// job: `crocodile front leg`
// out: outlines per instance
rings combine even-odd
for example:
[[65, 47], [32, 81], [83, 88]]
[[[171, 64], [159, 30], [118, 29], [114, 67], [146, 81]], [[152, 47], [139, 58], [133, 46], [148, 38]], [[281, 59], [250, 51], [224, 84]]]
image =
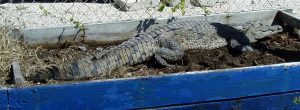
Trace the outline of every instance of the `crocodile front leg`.
[[159, 45], [160, 45], [158, 49], [156, 51], [155, 55], [155, 59], [161, 64], [168, 67], [174, 67], [174, 65], [168, 64], [167, 61], [177, 61], [181, 59], [182, 59], [182, 58], [184, 54], [184, 50], [178, 42], [170, 38], [166, 38], [162, 36], [161, 36], [159, 40]]
[[234, 51], [241, 52], [252, 52], [255, 50], [249, 45], [251, 44], [248, 44], [244, 45], [240, 43], [235, 39], [230, 39], [229, 41], [229, 45]]

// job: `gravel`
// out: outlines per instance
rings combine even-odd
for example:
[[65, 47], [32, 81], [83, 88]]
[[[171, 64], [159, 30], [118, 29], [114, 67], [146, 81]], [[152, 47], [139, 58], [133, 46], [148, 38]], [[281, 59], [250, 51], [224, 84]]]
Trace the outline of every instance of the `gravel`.
[[[78, 21], [81, 23], [102, 23], [123, 21], [134, 20], [138, 20], [148, 18], [162, 18], [182, 15], [181, 11], [178, 11], [172, 14], [170, 6], [162, 12], [157, 11], [158, 7], [146, 7], [139, 10], [134, 11], [124, 12], [120, 11], [111, 5], [110, 4], [90, 3], [27, 3], [15, 4], [7, 3], [5, 4], [0, 4], [0, 25], [5, 26], [9, 25], [19, 29], [30, 28], [36, 28], [58, 26], [67, 25], [73, 25], [70, 19], [75, 19], [72, 21]], [[220, 13], [234, 12], [251, 11], [257, 10], [276, 9], [284, 9], [289, 8], [294, 9], [297, 15], [299, 16], [300, 10], [300, 0], [219, 0], [219, 2], [213, 6], [207, 9], [213, 14]], [[204, 10], [199, 7], [187, 6], [185, 15], [195, 15], [204, 14]]]

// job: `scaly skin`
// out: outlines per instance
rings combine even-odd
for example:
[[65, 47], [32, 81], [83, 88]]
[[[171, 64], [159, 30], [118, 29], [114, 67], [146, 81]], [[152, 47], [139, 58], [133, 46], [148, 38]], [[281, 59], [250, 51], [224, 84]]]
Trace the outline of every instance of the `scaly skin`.
[[241, 24], [226, 25], [218, 23], [212, 23], [204, 21], [186, 21], [184, 22], [175, 22], [160, 26], [151, 31], [140, 34], [113, 48], [103, 55], [97, 55], [76, 60], [75, 60], [68, 64], [64, 64], [61, 66], [54, 66], [51, 69], [35, 71], [38, 73], [26, 79], [36, 81], [41, 81], [46, 79], [65, 80], [77, 80], [89, 78], [112, 72], [121, 67], [127, 65], [134, 65], [145, 61], [154, 56], [158, 62], [163, 65], [173, 67], [166, 62], [171, 61], [175, 61], [181, 59], [185, 51], [196, 49], [215, 49], [229, 45], [230, 47], [239, 51], [253, 51], [249, 44], [267, 36], [282, 32], [282, 27], [278, 25], [271, 26], [259, 24], [256, 24], [252, 22]]

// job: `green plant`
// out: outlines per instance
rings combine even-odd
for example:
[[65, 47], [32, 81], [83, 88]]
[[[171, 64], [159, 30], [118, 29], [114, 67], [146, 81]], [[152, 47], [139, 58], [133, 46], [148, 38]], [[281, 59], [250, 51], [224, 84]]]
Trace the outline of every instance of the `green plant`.
[[[172, 7], [171, 10], [173, 13], [177, 11], [179, 8], [182, 12], [182, 15], [186, 14], [185, 13], [185, 7], [186, 1], [185, 0], [181, 0], [180, 3], [177, 4]], [[158, 11], [162, 12], [165, 8], [168, 2], [169, 3], [170, 3], [174, 0], [166, 0], [166, 2], [161, 2], [159, 7]], [[201, 8], [204, 12], [207, 16], [208, 15], [212, 13], [211, 12], [208, 8], [207, 6], [202, 6]]]
[[[177, 11], [179, 8], [182, 12], [182, 15], [186, 14], [185, 13], [185, 0], [180, 0], [180, 3], [177, 4], [172, 7], [171, 10], [173, 13]], [[167, 4], [167, 3], [171, 3], [174, 1], [172, 0], [166, 0], [166, 2], [161, 2], [159, 7], [158, 11], [162, 12], [165, 8]]]
[[160, 3], [160, 5], [158, 11], [162, 12], [166, 6], [166, 3]]
[[212, 13], [211, 12], [206, 6], [201, 7], [202, 9], [203, 11], [204, 9], [204, 13], [208, 15]]
[[[74, 20], [74, 17], [72, 17], [70, 18], [70, 22], [72, 22], [73, 23], [75, 28], [78, 29], [79, 29], [79, 30], [76, 35], [81, 32], [83, 32], [85, 34], [86, 27], [85, 26], [83, 23], [77, 20]], [[76, 38], [75, 36], [74, 40]]]
[[[179, 8], [181, 11], [183, 16], [185, 13], [185, 7], [186, 1], [184, 0], [180, 0], [180, 3], [177, 4], [172, 7], [171, 10], [173, 13], [177, 11]], [[161, 2], [159, 7], [158, 11], [162, 12], [165, 8], [167, 5], [167, 3], [170, 3], [174, 0], [166, 0], [165, 2]], [[209, 7], [204, 6], [200, 8], [205, 11], [203, 12], [208, 15], [212, 13], [211, 12], [208, 8]]]
[[293, 103], [296, 104], [300, 104], [300, 96], [298, 96], [294, 98]]
[[39, 5], [39, 7], [42, 12], [42, 14], [46, 16], [50, 14], [50, 12], [45, 8], [41, 5]]
[[176, 4], [173, 8], [172, 6], [172, 10], [171, 8], [172, 12], [176, 12], [179, 8], [182, 12], [182, 15], [186, 14], [185, 13], [185, 0], [181, 0], [179, 4]]

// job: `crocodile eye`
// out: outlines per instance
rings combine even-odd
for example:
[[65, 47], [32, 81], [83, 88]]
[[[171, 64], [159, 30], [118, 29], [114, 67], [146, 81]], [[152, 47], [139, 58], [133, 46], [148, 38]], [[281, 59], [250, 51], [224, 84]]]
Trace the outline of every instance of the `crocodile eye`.
[[236, 26], [236, 29], [239, 30], [244, 30], [244, 27], [242, 26]]
[[260, 27], [264, 24], [260, 23], [255, 23], [254, 26], [256, 28]]

